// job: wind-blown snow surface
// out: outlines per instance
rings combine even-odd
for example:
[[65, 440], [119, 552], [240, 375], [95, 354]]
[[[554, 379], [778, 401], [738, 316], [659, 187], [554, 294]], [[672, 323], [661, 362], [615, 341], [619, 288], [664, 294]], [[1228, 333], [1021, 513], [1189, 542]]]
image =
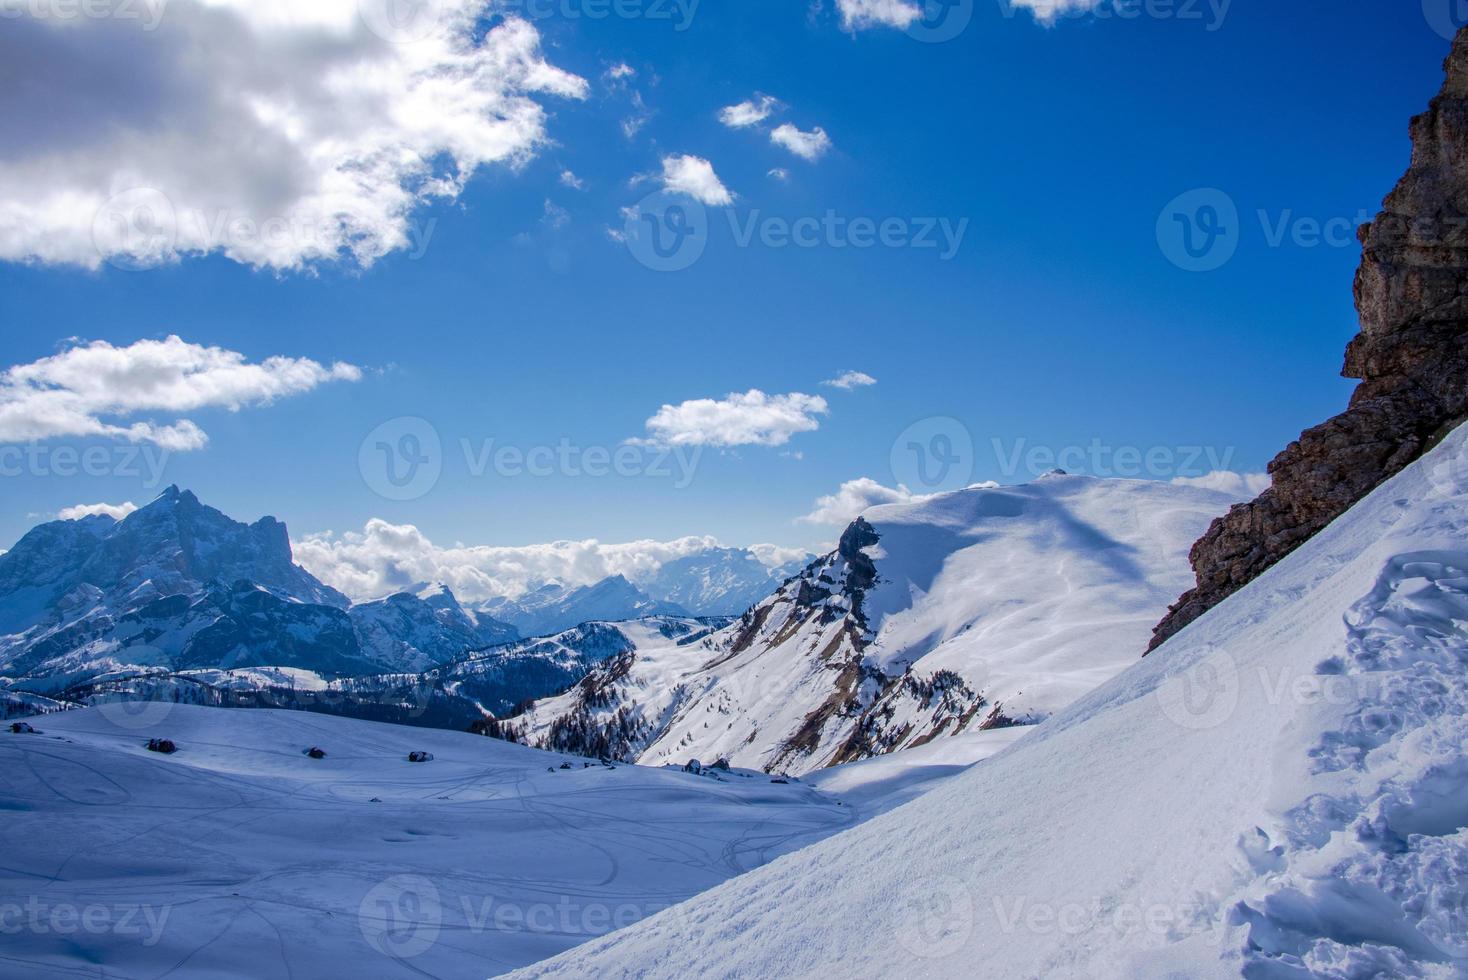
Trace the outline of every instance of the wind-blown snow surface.
[[1043, 720], [1136, 661], [1168, 604], [1192, 584], [1187, 551], [1210, 523], [1230, 506], [1228, 496], [1194, 487], [1056, 474], [1025, 486], [974, 489], [931, 497], [920, 503], [876, 507], [847, 532], [838, 551], [813, 564], [728, 629], [699, 643], [637, 634], [631, 656], [607, 661], [578, 686], [507, 723], [529, 744], [568, 750], [611, 752], [648, 764], [726, 758], [736, 766], [802, 774], [965, 732]]
[[[595, 764], [467, 734], [413, 729], [295, 712], [215, 709], [155, 703], [94, 708], [29, 719], [40, 734], [0, 733], [0, 977], [483, 977], [539, 960], [673, 904], [771, 858], [853, 825], [868, 810], [798, 783], [776, 784], [760, 773], [705, 774]], [[177, 741], [175, 755], [150, 754], [143, 744], [156, 735]], [[428, 763], [407, 762], [409, 751], [431, 752]], [[314, 745], [327, 753], [317, 761], [303, 754]]]
[[1007, 750], [951, 780], [920, 800], [713, 890], [674, 911], [525, 971], [522, 976], [765, 976], [1206, 977], [1462, 977], [1468, 967], [1468, 475], [1468, 429], [1460, 429], [1428, 456], [1387, 483], [1310, 542], [1147, 658]]

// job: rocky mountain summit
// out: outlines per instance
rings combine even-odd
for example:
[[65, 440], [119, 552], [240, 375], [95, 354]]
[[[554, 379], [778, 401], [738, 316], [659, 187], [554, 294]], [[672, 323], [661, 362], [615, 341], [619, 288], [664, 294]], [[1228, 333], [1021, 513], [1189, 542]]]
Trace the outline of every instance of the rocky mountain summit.
[[194, 494], [172, 486], [151, 503], [120, 521], [107, 516], [50, 522], [32, 530], [0, 560], [0, 684], [53, 694], [96, 679], [137, 671], [282, 667], [334, 676], [395, 671], [420, 671], [491, 645], [519, 638], [514, 629], [489, 617], [466, 612], [446, 589], [431, 587], [356, 606], [295, 563], [286, 526], [269, 516], [247, 526], [200, 502]]
[[1409, 170], [1386, 199], [1379, 217], [1359, 230], [1364, 253], [1354, 286], [1361, 330], [1347, 348], [1342, 376], [1361, 380], [1345, 412], [1305, 432], [1269, 464], [1272, 486], [1253, 502], [1238, 506], [1214, 524], [1190, 552], [1198, 586], [1184, 595], [1155, 629], [1153, 649], [1263, 572], [1438, 443], [1468, 415], [1468, 31], [1457, 37], [1445, 66], [1447, 81], [1427, 112], [1411, 120], [1412, 158]]

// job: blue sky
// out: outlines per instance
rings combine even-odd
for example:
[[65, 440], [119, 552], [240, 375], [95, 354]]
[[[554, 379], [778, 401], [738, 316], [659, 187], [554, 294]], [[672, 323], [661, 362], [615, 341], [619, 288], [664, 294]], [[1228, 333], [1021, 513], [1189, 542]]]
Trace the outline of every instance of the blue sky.
[[[1128, 447], [1166, 461], [1145, 476], [1198, 476], [1215, 467], [1255, 473], [1302, 428], [1342, 409], [1351, 385], [1335, 376], [1356, 322], [1349, 288], [1360, 253], [1348, 228], [1374, 211], [1408, 162], [1407, 122], [1438, 88], [1448, 42], [1418, 2], [1180, 3], [1123, 19], [1111, 7], [1046, 24], [982, 0], [956, 39], [926, 44], [891, 26], [846, 29], [835, 2], [702, 2], [688, 19], [590, 17], [584, 4], [558, 0], [552, 16], [532, 18], [545, 62], [586, 82], [582, 96], [536, 92], [544, 131], [516, 160], [477, 165], [458, 194], [416, 207], [407, 223], [432, 235], [361, 268], [348, 260], [272, 271], [213, 252], [138, 270], [45, 256], [16, 191], [0, 207], [0, 365], [28, 365], [85, 340], [125, 347], [170, 336], [260, 362], [277, 355], [362, 369], [241, 410], [151, 408], [106, 419], [121, 424], [190, 420], [208, 435], [207, 447], [169, 455], [165, 476], [240, 519], [276, 514], [298, 535], [359, 530], [372, 518], [415, 527], [439, 544], [526, 545], [558, 539], [621, 541], [712, 535], [726, 542], [818, 546], [840, 528], [797, 520], [849, 480], [915, 485], [908, 443], [937, 453], [971, 438], [945, 482], [1023, 482], [1032, 474], [1004, 463], [1013, 450]], [[628, 440], [676, 441], [698, 406], [660, 435], [645, 424], [660, 408], [752, 391], [811, 398], [790, 409], [814, 426], [779, 444], [703, 445], [692, 477], [474, 474], [462, 445], [620, 447]], [[85, 158], [131, 127], [144, 134], [166, 114], [129, 92], [99, 112], [82, 91], [55, 98], [1, 124], [0, 175], [59, 153], [69, 168], [57, 180], [103, 180]], [[707, 247], [686, 270], [649, 270], [623, 241], [624, 210], [660, 189], [668, 157], [706, 160], [734, 203], [706, 207]], [[156, 491], [144, 475], [61, 476], [29, 463], [4, 476], [0, 542], [71, 505], [144, 500]], [[363, 473], [363, 443], [378, 425], [402, 418], [426, 419], [443, 444], [431, 490], [388, 500]], [[1216, 187], [1238, 211], [1236, 252], [1210, 272], [1180, 269], [1165, 208], [1181, 194]], [[964, 233], [956, 248], [874, 247], [771, 247], [781, 223], [830, 214], [843, 221], [897, 219], [894, 243], [941, 219]], [[828, 134], [830, 149], [809, 161], [770, 139], [779, 124]], [[780, 102], [767, 120], [742, 129], [721, 124], [719, 110], [763, 94]], [[218, 165], [234, 180], [271, 181], [271, 162], [243, 148]], [[43, 449], [118, 445], [115, 436], [31, 440]], [[849, 370], [877, 380], [845, 390], [821, 384]], [[135, 50], [169, 34], [183, 0]], [[1315, 243], [1312, 220], [1335, 240]]]

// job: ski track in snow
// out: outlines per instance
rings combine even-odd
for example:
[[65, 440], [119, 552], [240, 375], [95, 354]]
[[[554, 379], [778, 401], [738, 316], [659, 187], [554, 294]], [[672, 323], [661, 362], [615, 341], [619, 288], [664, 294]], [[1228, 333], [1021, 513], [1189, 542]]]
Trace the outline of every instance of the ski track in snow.
[[[0, 977], [261, 977], [372, 976], [475, 977], [492, 975], [545, 958], [630, 921], [667, 908], [710, 886], [851, 826], [878, 809], [879, 792], [856, 806], [802, 784], [775, 785], [764, 775], [697, 776], [675, 770], [599, 765], [466, 734], [390, 726], [294, 712], [244, 711], [168, 705], [164, 717], [142, 730], [127, 714], [98, 708], [35, 719], [40, 735], [0, 735]], [[117, 922], [130, 908], [134, 926], [166, 913], [158, 936], [69, 927], [89, 907]], [[175, 739], [181, 750], [171, 757], [148, 752], [143, 745], [154, 734]], [[498, 924], [492, 915], [504, 906], [541, 919]], [[428, 749], [436, 758], [423, 765], [405, 761], [412, 749]], [[312, 744], [327, 749], [323, 761], [303, 755]]]

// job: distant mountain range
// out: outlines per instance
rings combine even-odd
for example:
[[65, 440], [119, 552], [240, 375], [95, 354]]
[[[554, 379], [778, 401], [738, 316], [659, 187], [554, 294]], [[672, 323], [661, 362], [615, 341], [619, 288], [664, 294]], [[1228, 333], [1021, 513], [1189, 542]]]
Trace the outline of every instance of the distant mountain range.
[[[1058, 710], [1141, 655], [1151, 625], [1187, 583], [1189, 545], [1232, 500], [1219, 492], [1155, 482], [1094, 479], [1057, 474], [1023, 487], [978, 488], [875, 509], [846, 529], [836, 550], [797, 569], [769, 569], [748, 552], [721, 548], [668, 564], [639, 585], [619, 575], [582, 588], [548, 584], [523, 596], [465, 607], [444, 585], [423, 585], [356, 606], [294, 563], [285, 527], [271, 518], [241, 525], [175, 487], [121, 522], [102, 516], [41, 525], [0, 560], [0, 699], [17, 713], [58, 704], [160, 699], [191, 704], [296, 707], [394, 722], [465, 728], [561, 751], [656, 763], [725, 758], [745, 768], [798, 773], [920, 745], [939, 737], [1033, 723]], [[694, 616], [709, 609], [737, 610], [731, 616]]]
[[[18, 711], [44, 697], [86, 697], [131, 691], [138, 679], [188, 675], [184, 688], [222, 684], [224, 689], [328, 686], [343, 678], [416, 677], [431, 686], [448, 675], [428, 675], [445, 664], [472, 663], [474, 695], [449, 697], [454, 724], [565, 688], [599, 660], [595, 643], [584, 638], [514, 646], [524, 636], [559, 636], [580, 626], [657, 616], [693, 620], [695, 615], [737, 614], [779, 584], [782, 572], [765, 567], [749, 552], [719, 548], [663, 568], [646, 586], [659, 596], [678, 596], [688, 604], [653, 596], [619, 575], [586, 587], [545, 586], [515, 600], [499, 599], [467, 608], [442, 584], [426, 584], [357, 605], [295, 563], [286, 527], [269, 516], [251, 525], [238, 522], [175, 486], [121, 521], [105, 515], [38, 525], [0, 559], [0, 690]], [[217, 695], [180, 689], [179, 699], [211, 704]], [[379, 679], [366, 685], [380, 691], [400, 685]], [[479, 655], [495, 649], [495, 666]]]
[[767, 566], [747, 549], [714, 548], [666, 563], [650, 578], [637, 584], [619, 574], [585, 587], [568, 587], [552, 582], [515, 599], [499, 598], [478, 604], [477, 610], [499, 621], [510, 624], [527, 636], [551, 635], [591, 621], [612, 622], [652, 617], [704, 617], [737, 616], [769, 595], [814, 556], [776, 567]]

